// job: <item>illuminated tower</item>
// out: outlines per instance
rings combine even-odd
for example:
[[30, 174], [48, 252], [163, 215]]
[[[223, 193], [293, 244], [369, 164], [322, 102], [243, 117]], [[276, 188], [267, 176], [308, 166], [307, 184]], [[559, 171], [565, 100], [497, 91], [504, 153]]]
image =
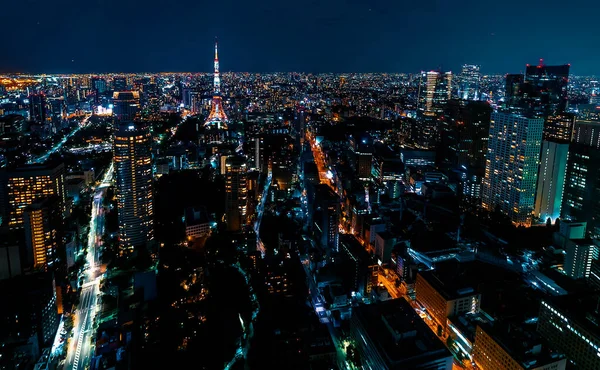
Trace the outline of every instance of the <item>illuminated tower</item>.
[[213, 128], [222, 129], [227, 129], [227, 123], [228, 119], [223, 108], [222, 101], [220, 86], [220, 75], [219, 71], [218, 50], [218, 44], [215, 40], [215, 48], [214, 71], [214, 87], [212, 103], [212, 108], [210, 113], [205, 123], [205, 126]]
[[120, 122], [114, 138], [114, 159], [117, 184], [117, 197], [120, 244], [121, 249], [130, 249], [137, 246], [145, 246], [153, 237], [153, 207], [151, 148], [151, 136], [148, 126], [139, 122]]
[[117, 183], [117, 198], [119, 229], [119, 245], [122, 250], [145, 245], [153, 239], [153, 202], [152, 179], [151, 146], [152, 139], [149, 128], [145, 123], [136, 121], [135, 117], [139, 108], [139, 95], [135, 92], [116, 92], [115, 97], [114, 124], [115, 128], [114, 141], [114, 165]]

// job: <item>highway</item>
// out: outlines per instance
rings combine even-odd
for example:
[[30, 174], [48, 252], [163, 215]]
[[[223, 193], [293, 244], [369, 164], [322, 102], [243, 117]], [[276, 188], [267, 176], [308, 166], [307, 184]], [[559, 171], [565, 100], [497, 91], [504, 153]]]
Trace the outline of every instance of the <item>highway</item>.
[[88, 114], [82, 121], [79, 125], [68, 134], [59, 142], [53, 147], [44, 154], [36, 158], [29, 161], [30, 164], [39, 164], [45, 162], [49, 157], [51, 155], [61, 149], [64, 144], [82, 128], [86, 126], [92, 114]]
[[113, 173], [112, 163], [105, 173], [100, 185], [96, 187], [92, 203], [92, 209], [89, 227], [88, 244], [86, 258], [86, 268], [82, 275], [83, 281], [79, 304], [75, 313], [74, 322], [73, 336], [69, 345], [64, 369], [73, 370], [86, 369], [94, 353], [92, 342], [95, 330], [93, 326], [95, 315], [100, 309], [100, 303], [98, 299], [100, 277], [99, 248], [102, 242], [102, 236], [104, 232], [104, 212], [102, 205], [106, 192], [106, 188], [112, 179]]

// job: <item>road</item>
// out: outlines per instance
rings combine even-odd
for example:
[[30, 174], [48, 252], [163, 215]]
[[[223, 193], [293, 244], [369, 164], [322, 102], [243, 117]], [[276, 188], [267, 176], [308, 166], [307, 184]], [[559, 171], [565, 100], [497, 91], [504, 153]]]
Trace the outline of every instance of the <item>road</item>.
[[82, 121], [79, 125], [68, 134], [59, 142], [53, 147], [44, 154], [36, 158], [29, 161], [30, 164], [37, 164], [45, 162], [49, 157], [51, 155], [61, 149], [64, 144], [82, 128], [86, 126], [92, 114], [88, 114]]
[[89, 227], [87, 252], [86, 257], [86, 265], [90, 266], [82, 274], [83, 281], [79, 304], [75, 313], [74, 322], [73, 336], [68, 348], [67, 358], [63, 369], [73, 370], [86, 369], [94, 353], [92, 342], [95, 330], [93, 326], [95, 315], [100, 309], [100, 303], [98, 299], [100, 277], [99, 248], [102, 242], [102, 237], [104, 230], [104, 213], [102, 205], [106, 192], [106, 186], [110, 184], [113, 174], [113, 166], [111, 165], [100, 184], [95, 190]]

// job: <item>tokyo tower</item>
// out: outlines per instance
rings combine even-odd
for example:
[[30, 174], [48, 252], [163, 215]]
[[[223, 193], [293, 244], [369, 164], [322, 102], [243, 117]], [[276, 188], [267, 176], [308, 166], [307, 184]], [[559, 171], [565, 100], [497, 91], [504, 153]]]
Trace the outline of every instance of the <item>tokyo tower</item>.
[[205, 123], [206, 127], [221, 129], [227, 129], [227, 123], [228, 119], [223, 108], [220, 87], [219, 61], [218, 58], [218, 44], [215, 39], [215, 47], [214, 70], [214, 88], [212, 102], [212, 106], [211, 111]]

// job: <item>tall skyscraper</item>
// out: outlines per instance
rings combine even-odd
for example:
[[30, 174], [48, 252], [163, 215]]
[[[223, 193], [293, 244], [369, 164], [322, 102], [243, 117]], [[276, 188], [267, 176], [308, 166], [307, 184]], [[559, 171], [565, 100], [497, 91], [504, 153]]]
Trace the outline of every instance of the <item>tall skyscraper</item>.
[[316, 185], [315, 200], [315, 211], [313, 215], [318, 239], [322, 247], [326, 249], [328, 253], [339, 251], [339, 234], [340, 212], [340, 200], [338, 195], [327, 185], [323, 184]]
[[226, 161], [225, 168], [226, 216], [228, 230], [233, 231], [240, 231], [242, 227], [246, 222], [247, 192], [247, 170], [245, 160], [242, 156], [229, 156]]
[[44, 94], [40, 92], [40, 93], [29, 94], [29, 110], [30, 120], [37, 123], [45, 123], [47, 116], [47, 103], [46, 98]]
[[24, 227], [23, 214], [24, 210], [38, 199], [57, 195], [60, 200], [61, 211], [64, 210], [65, 198], [65, 190], [64, 179], [65, 171], [64, 164], [60, 163], [58, 164], [28, 165], [13, 169], [6, 169], [0, 170], [0, 216], [3, 220], [2, 224], [7, 224], [12, 230]]
[[554, 222], [561, 214], [569, 148], [569, 144], [573, 135], [573, 129], [575, 118], [574, 114], [566, 113], [557, 113], [546, 118], [542, 146], [536, 194], [535, 215], [543, 222], [549, 218]]
[[431, 71], [427, 72], [421, 72], [421, 79], [419, 87], [420, 100], [421, 100], [420, 104], [422, 108], [427, 113], [432, 112], [433, 108], [434, 96], [437, 83], [440, 73], [435, 71]]
[[60, 210], [60, 201], [58, 197], [54, 196], [47, 198], [40, 198], [27, 207], [24, 212], [24, 219], [26, 246], [28, 265], [34, 269], [55, 270], [59, 258], [58, 253], [62, 243], [62, 225], [63, 219]]
[[567, 165], [567, 161], [569, 149], [569, 144], [562, 142], [544, 140], [542, 144], [541, 159], [538, 176], [534, 215], [544, 221], [550, 218], [553, 222], [560, 217], [562, 205]]
[[117, 184], [117, 195], [119, 230], [120, 237], [119, 244], [122, 249], [131, 249], [138, 246], [144, 246], [153, 239], [153, 199], [151, 149], [152, 139], [148, 125], [133, 120], [139, 106], [139, 94], [135, 92], [115, 92], [115, 112], [114, 110], [116, 132], [114, 138], [114, 161]]
[[216, 41], [215, 42], [214, 74], [214, 86], [211, 111], [204, 125], [212, 128], [223, 129], [227, 130], [227, 125], [228, 119], [223, 107], [222, 102], [220, 83], [219, 61], [218, 56], [218, 45]]
[[504, 112], [494, 112], [491, 116], [485, 174], [482, 191], [482, 206], [489, 211], [494, 211], [498, 206], [502, 213], [506, 214], [515, 224], [529, 226], [531, 225], [538, 173], [538, 165], [544, 122], [543, 118], [531, 118]]
[[[573, 142], [570, 146], [566, 172], [565, 187], [564, 191], [562, 211], [561, 213], [563, 218], [575, 220], [583, 222], [587, 222], [589, 234], [593, 237], [600, 237], [600, 192], [600, 149], [578, 142]], [[588, 136], [589, 139], [594, 136]], [[584, 135], [579, 138], [583, 139]]]
[[466, 100], [479, 100], [480, 94], [480, 84], [481, 80], [480, 65], [472, 65], [466, 64], [462, 66], [460, 78], [460, 89], [459, 98]]
[[545, 117], [565, 112], [567, 103], [567, 88], [570, 65], [550, 66], [546, 66], [541, 62], [536, 66], [527, 65], [525, 75], [507, 75], [506, 82], [506, 93], [505, 102], [510, 106], [521, 111], [524, 115], [536, 115]]
[[140, 97], [139, 92], [135, 91], [116, 91], [113, 95], [113, 113], [116, 123], [121, 122], [132, 122], [140, 110]]

